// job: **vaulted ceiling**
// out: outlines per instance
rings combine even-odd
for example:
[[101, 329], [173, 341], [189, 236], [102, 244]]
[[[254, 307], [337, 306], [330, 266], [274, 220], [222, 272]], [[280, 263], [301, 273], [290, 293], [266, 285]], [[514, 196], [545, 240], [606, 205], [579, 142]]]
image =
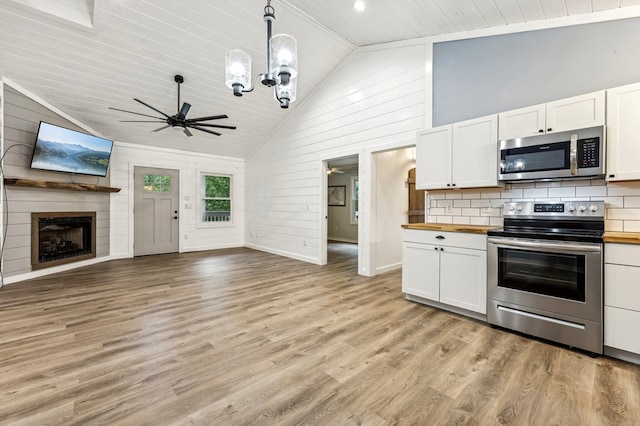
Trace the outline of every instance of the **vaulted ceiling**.
[[[274, 25], [274, 33], [289, 33], [297, 39], [299, 60], [298, 98], [288, 111], [279, 108], [271, 90], [261, 86], [242, 97], [234, 97], [224, 83], [224, 59], [226, 50], [241, 49], [252, 55], [254, 75], [265, 70], [266, 31], [262, 16], [266, 0], [209, 1], [205, 0], [2, 0], [0, 4], [0, 74], [107, 137], [118, 141], [245, 158], [322, 83], [340, 63], [357, 47], [386, 42], [455, 33], [596, 12], [640, 5], [640, 0], [398, 0], [394, 1], [364, 0], [366, 9], [360, 13], [353, 8], [353, 0], [272, 0], [277, 20]], [[222, 137], [194, 131], [193, 138], [171, 129], [151, 132], [161, 126], [155, 123], [124, 123], [119, 120], [145, 119], [107, 108], [111, 107], [154, 115], [153, 111], [132, 100], [137, 98], [169, 114], [177, 113], [177, 90], [173, 77], [176, 73], [183, 75], [182, 100], [191, 103], [190, 117], [227, 114], [230, 118], [216, 123], [237, 126], [237, 130], [222, 130]]]

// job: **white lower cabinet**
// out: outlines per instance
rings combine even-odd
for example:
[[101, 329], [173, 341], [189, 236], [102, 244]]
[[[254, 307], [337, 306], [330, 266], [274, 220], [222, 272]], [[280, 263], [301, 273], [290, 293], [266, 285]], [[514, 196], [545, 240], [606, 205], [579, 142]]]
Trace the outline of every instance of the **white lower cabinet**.
[[479, 234], [403, 229], [403, 256], [402, 291], [409, 296], [413, 296], [447, 305], [486, 315], [486, 236]]
[[605, 282], [604, 305], [604, 346], [618, 349], [640, 355], [640, 334], [637, 329], [640, 324], [640, 246], [625, 244], [605, 244], [605, 263], [604, 278]]

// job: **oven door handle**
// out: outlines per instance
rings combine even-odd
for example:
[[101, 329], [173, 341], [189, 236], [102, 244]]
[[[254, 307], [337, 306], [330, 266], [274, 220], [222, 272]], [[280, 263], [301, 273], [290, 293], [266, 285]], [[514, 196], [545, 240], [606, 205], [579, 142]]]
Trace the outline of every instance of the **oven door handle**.
[[488, 238], [488, 243], [495, 244], [504, 247], [515, 247], [533, 249], [540, 251], [544, 250], [566, 252], [566, 251], [579, 252], [601, 252], [601, 246], [598, 244], [588, 245], [561, 243], [551, 243], [527, 241], [506, 240], [498, 238]]

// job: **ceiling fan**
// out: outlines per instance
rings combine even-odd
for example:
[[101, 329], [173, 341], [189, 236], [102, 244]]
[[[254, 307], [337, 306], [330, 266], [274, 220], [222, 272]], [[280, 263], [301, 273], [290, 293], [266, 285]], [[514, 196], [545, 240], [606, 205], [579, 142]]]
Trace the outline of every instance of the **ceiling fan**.
[[331, 174], [334, 173], [339, 174], [343, 174], [344, 172], [344, 171], [339, 169], [335, 167], [327, 167], [327, 174]]
[[236, 129], [236, 126], [232, 126], [202, 123], [206, 121], [224, 119], [229, 117], [226, 115], [217, 115], [187, 119], [186, 116], [191, 106], [188, 102], [180, 103], [180, 86], [184, 81], [184, 77], [180, 75], [175, 75], [174, 80], [178, 85], [178, 109], [177, 114], [171, 116], [148, 104], [138, 99], [134, 98], [135, 101], [159, 113], [163, 117], [159, 117], [111, 107], [109, 109], [147, 117], [154, 118], [154, 121], [144, 120], [119, 120], [122, 122], [154, 123], [163, 122], [167, 124], [151, 132], [156, 132], [170, 127], [175, 128], [182, 128], [184, 133], [189, 137], [193, 135], [189, 129], [193, 129], [212, 134], [221, 137], [221, 133], [208, 129], [209, 128]]

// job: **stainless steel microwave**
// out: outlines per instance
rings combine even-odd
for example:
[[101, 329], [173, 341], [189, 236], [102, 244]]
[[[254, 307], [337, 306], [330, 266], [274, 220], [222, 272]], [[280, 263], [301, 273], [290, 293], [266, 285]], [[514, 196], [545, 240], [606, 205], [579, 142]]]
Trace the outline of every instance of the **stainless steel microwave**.
[[501, 140], [499, 144], [498, 161], [499, 166], [498, 177], [500, 181], [549, 180], [571, 178], [599, 178], [605, 176], [605, 126], [598, 126], [584, 129], [505, 140]]

